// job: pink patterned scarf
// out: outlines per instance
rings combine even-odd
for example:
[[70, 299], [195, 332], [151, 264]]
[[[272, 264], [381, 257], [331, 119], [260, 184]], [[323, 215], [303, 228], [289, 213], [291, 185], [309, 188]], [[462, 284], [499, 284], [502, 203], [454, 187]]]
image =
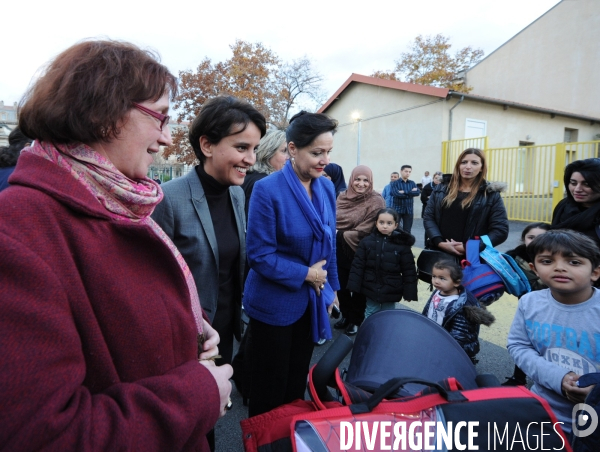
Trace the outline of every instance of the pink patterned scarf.
[[158, 184], [147, 178], [136, 181], [129, 179], [116, 168], [111, 161], [84, 144], [61, 145], [58, 148], [48, 143], [42, 143], [35, 141], [31, 147], [26, 148], [21, 152], [27, 152], [44, 158], [67, 170], [76, 179], [103, 205], [113, 219], [127, 222], [138, 223], [149, 226], [156, 235], [161, 239], [170, 250], [176, 259], [185, 277], [191, 300], [191, 305], [199, 336], [203, 333], [202, 320], [202, 315], [198, 293], [192, 274], [183, 257], [171, 240], [150, 216], [156, 206], [163, 198], [162, 190]]

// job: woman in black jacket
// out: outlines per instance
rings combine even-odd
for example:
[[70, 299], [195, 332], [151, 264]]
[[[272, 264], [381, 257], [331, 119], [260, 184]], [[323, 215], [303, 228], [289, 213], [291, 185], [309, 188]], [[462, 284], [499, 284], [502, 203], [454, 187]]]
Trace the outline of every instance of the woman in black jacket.
[[571, 229], [582, 233], [593, 239], [600, 248], [600, 159], [596, 158], [574, 161], [565, 168], [564, 181], [567, 197], [559, 202], [553, 213], [551, 229]]
[[457, 161], [450, 181], [437, 186], [433, 191], [428, 201], [427, 207], [423, 217], [424, 227], [429, 240], [428, 247], [434, 249], [438, 249], [456, 257], [464, 256], [466, 241], [477, 236], [488, 235], [493, 245], [496, 246], [504, 242], [508, 236], [508, 221], [506, 211], [500, 193], [504, 188], [504, 184], [486, 182], [487, 169], [485, 157], [481, 149], [469, 148], [462, 152]]
[[395, 309], [395, 303], [403, 298], [408, 301], [417, 301], [417, 279], [414, 258], [411, 248], [415, 241], [414, 236], [398, 228], [398, 213], [392, 208], [383, 208], [377, 214], [375, 227], [370, 235], [361, 240], [355, 254], [352, 264], [347, 289], [353, 292], [361, 293], [367, 297], [365, 319], [376, 312], [387, 309]]

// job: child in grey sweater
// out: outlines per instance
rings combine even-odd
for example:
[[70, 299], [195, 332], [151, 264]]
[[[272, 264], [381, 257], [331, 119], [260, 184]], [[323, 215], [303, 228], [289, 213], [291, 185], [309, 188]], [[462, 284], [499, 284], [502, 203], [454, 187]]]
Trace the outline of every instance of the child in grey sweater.
[[528, 293], [521, 298], [508, 337], [508, 350], [515, 362], [534, 382], [532, 391], [547, 400], [567, 434], [572, 430], [572, 410], [576, 403], [582, 402], [593, 387], [579, 388], [577, 381], [581, 375], [600, 371], [600, 291], [591, 285], [600, 277], [600, 251], [592, 239], [571, 230], [556, 230], [537, 236], [526, 249], [532, 260], [531, 267], [548, 288]]

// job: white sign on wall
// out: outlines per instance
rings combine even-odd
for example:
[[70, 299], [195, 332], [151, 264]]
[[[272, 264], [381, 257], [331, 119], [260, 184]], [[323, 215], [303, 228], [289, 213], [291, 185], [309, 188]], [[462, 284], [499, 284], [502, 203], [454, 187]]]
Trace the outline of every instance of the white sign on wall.
[[483, 137], [487, 135], [487, 121], [467, 118], [466, 120], [465, 135], [465, 139], [472, 138]]

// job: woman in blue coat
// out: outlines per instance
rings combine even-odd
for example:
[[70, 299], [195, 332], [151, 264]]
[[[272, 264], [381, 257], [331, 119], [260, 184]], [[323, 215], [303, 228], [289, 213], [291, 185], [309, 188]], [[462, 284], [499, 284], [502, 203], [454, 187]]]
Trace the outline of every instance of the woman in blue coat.
[[325, 115], [301, 112], [291, 119], [286, 135], [291, 160], [279, 171], [259, 181], [255, 185], [249, 208], [247, 239], [247, 253], [250, 270], [245, 286], [243, 305], [250, 319], [252, 338], [250, 346], [251, 363], [250, 416], [257, 415], [304, 396], [310, 361], [315, 343], [322, 339], [331, 339], [331, 333], [328, 314], [336, 304], [338, 285], [335, 244], [336, 204], [334, 186], [327, 178], [321, 177], [324, 168], [329, 162], [337, 122]]

